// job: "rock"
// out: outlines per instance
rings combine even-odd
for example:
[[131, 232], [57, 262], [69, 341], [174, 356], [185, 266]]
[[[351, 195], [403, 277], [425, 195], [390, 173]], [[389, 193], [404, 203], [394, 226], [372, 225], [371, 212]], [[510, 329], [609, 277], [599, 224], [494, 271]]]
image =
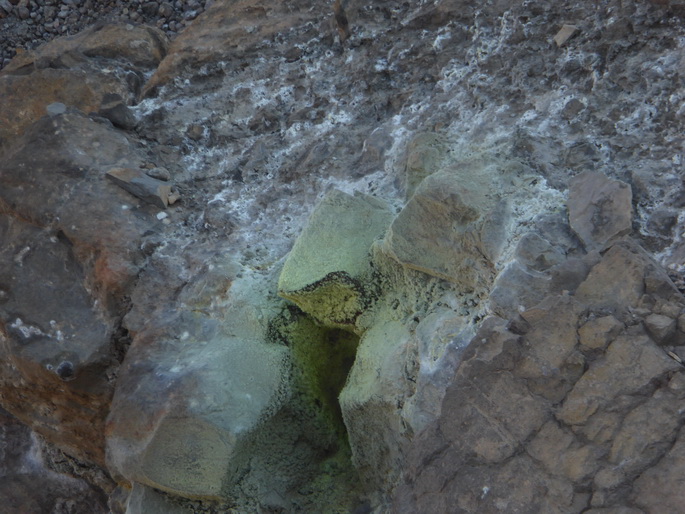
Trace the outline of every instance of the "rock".
[[564, 46], [567, 41], [577, 34], [579, 30], [577, 26], [569, 24], [564, 24], [554, 37], [554, 41], [558, 47]]
[[589, 320], [580, 327], [578, 332], [580, 340], [580, 344], [589, 349], [597, 350], [604, 350], [609, 343], [619, 334], [625, 326], [614, 317], [609, 315], [591, 319]]
[[667, 344], [670, 339], [675, 335], [676, 327], [676, 320], [670, 317], [658, 314], [651, 314], [644, 319], [644, 324], [647, 331], [657, 344]]
[[632, 228], [632, 196], [630, 186], [622, 182], [609, 179], [601, 173], [585, 172], [575, 177], [571, 182], [568, 204], [570, 226], [583, 242], [588, 250], [601, 249], [609, 242], [630, 232]]
[[407, 147], [407, 153], [405, 167], [405, 194], [406, 198], [410, 198], [413, 194], [418, 186], [427, 176], [440, 170], [442, 163], [446, 156], [446, 149], [444, 143], [438, 134], [434, 133], [419, 133], [409, 143]]
[[107, 74], [95, 75], [86, 72], [47, 68], [35, 71], [29, 75], [16, 76], [4, 74], [0, 75], [0, 95], [4, 99], [0, 108], [0, 145], [7, 144], [10, 140], [19, 136], [34, 122], [45, 115], [46, 106], [58, 102], [85, 112], [97, 111], [104, 96], [109, 93], [116, 92], [125, 96], [127, 88], [112, 76]]
[[595, 310], [608, 309], [617, 314], [625, 313], [628, 308], [636, 307], [644, 291], [644, 276], [649, 262], [648, 258], [641, 249], [627, 245], [618, 244], [611, 247], [603, 256], [602, 260], [592, 268], [586, 280], [578, 286], [576, 293], [577, 300]]
[[668, 373], [680, 370], [679, 364], [672, 360], [647, 337], [639, 333], [621, 335], [611, 343], [606, 351], [606, 359], [602, 361], [595, 361], [580, 379], [568, 395], [557, 416], [562, 421], [570, 425], [586, 424], [589, 418], [600, 410], [608, 409], [624, 395], [634, 394], [647, 386], [651, 380], [664, 378]]
[[669, 511], [673, 509], [677, 511], [680, 507], [683, 496], [682, 490], [673, 483], [685, 474], [684, 463], [685, 444], [681, 435], [676, 440], [665, 456], [657, 465], [643, 473], [635, 482], [635, 501], [640, 507], [649, 511]]
[[[4, 206], [0, 223], [6, 243], [0, 263], [0, 281], [7, 297], [0, 307], [0, 330], [3, 338], [4, 364], [0, 382], [5, 407], [63, 451], [86, 463], [104, 466], [104, 419], [108, 411], [118, 364], [117, 355], [125, 337], [118, 331], [116, 319], [124, 309], [123, 295], [128, 294], [139, 270], [140, 238], [151, 225], [121, 209], [121, 193], [109, 191], [101, 179], [100, 167], [127, 159], [136, 159], [126, 141], [112, 130], [95, 123], [80, 113], [66, 113], [58, 116], [42, 118], [14, 143], [11, 153], [0, 164], [0, 204]], [[98, 148], [96, 155], [85, 149]], [[39, 283], [33, 283], [34, 277], [42, 277]], [[39, 144], [42, 152], [34, 151]]]
[[139, 198], [151, 204], [161, 208], [166, 208], [169, 204], [169, 197], [172, 190], [171, 186], [161, 181], [155, 179], [140, 171], [129, 168], [112, 168], [106, 174], [107, 177], [120, 187]]
[[170, 180], [171, 176], [170, 172], [166, 168], [160, 167], [154, 167], [149, 169], [145, 169], [145, 174], [155, 179], [166, 182]]
[[169, 497], [162, 494], [151, 488], [135, 483], [126, 502], [126, 514], [187, 514], [192, 512], [192, 511], [172, 502]]
[[204, 133], [204, 127], [198, 124], [191, 124], [188, 128], [186, 132], [187, 136], [194, 141], [199, 141], [203, 137]]
[[391, 219], [390, 209], [382, 202], [367, 195], [351, 196], [337, 190], [332, 190], [324, 198], [312, 214], [306, 227], [296, 242], [285, 263], [279, 279], [279, 295], [293, 302], [324, 325], [347, 328], [352, 327], [360, 314], [369, 307], [374, 297], [373, 275], [369, 253], [372, 242], [383, 234]]
[[57, 38], [36, 50], [28, 51], [13, 60], [11, 64], [4, 68], [3, 73], [19, 73], [32, 68], [41, 68], [48, 67], [53, 63], [59, 63], [67, 54], [79, 59], [78, 54], [83, 57], [121, 60], [136, 66], [146, 67], [153, 67], [157, 65], [166, 53], [168, 42], [165, 35], [160, 31], [152, 27], [138, 26], [127, 24], [98, 24], [76, 35]]
[[116, 94], [106, 94], [103, 98], [98, 114], [110, 120], [114, 126], [126, 130], [133, 130], [135, 127], [137, 122], [132, 112], [124, 102], [121, 96]]
[[427, 177], [392, 224], [385, 239], [386, 250], [399, 262], [408, 267], [458, 284], [461, 289], [468, 291], [489, 283], [492, 279], [492, 261], [485, 256], [489, 254], [483, 246], [484, 234], [480, 231], [484, 226], [484, 219], [489, 210], [485, 198], [486, 191], [472, 189], [468, 186], [457, 182], [456, 177], [448, 173], [437, 173]]
[[55, 102], [50, 104], [46, 107], [46, 111], [49, 116], [56, 116], [65, 113], [67, 109], [64, 103], [59, 102]]

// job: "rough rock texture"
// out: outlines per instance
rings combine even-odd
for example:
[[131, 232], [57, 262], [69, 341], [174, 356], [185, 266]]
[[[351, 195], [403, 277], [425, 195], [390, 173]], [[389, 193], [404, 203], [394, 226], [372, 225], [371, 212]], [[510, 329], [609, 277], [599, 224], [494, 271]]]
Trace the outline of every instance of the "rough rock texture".
[[[677, 512], [682, 504], [685, 331], [682, 149], [683, 9], [677, 2], [474, 2], [463, 0], [314, 3], [217, 0], [213, 2], [130, 2], [129, 20], [163, 20], [158, 26], [102, 24], [15, 56], [0, 76], [0, 305], [0, 399], [3, 433], [17, 443], [4, 444], [2, 500], [21, 511], [116, 512]], [[92, 2], [0, 2], [0, 19], [35, 28], [39, 16], [60, 18], [55, 28], [85, 23], [93, 11]], [[32, 481], [45, 484], [45, 495], [26, 495]], [[187, 28], [170, 43], [182, 9]], [[24, 467], [29, 447], [35, 467]], [[124, 5], [106, 1], [102, 12]]]

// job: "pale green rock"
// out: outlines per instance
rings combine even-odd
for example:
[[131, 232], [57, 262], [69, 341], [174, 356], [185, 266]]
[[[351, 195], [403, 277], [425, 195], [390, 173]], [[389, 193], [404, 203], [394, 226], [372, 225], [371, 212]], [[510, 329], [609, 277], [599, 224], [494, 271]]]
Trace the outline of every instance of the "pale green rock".
[[350, 327], [362, 311], [367, 307], [372, 295], [370, 288], [372, 273], [369, 257], [369, 249], [373, 241], [382, 235], [391, 221], [392, 213], [385, 203], [373, 197], [359, 193], [352, 196], [338, 190], [332, 190], [324, 198], [311, 215], [307, 225], [296, 242], [283, 267], [278, 284], [279, 295], [293, 302], [324, 325], [335, 327]]
[[398, 436], [402, 433], [400, 421], [397, 415], [398, 401], [406, 395], [410, 385], [406, 372], [406, 358], [412, 343], [410, 334], [406, 326], [399, 321], [378, 321], [361, 338], [354, 365], [339, 398], [341, 410], [348, 432], [354, 465], [369, 479], [385, 476], [392, 477], [398, 473], [401, 461], [401, 449], [398, 445]]

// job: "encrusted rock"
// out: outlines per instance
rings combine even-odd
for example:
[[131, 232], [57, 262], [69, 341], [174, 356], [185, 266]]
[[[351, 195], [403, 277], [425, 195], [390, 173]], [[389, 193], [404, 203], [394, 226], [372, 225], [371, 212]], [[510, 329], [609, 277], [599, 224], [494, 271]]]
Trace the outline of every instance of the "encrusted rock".
[[279, 279], [279, 295], [292, 301], [309, 314], [326, 325], [350, 327], [369, 304], [374, 294], [372, 273], [369, 254], [371, 243], [383, 234], [392, 219], [391, 211], [382, 201], [366, 195], [351, 196], [338, 190], [332, 190], [324, 198], [312, 214], [305, 229], [296, 242], [285, 263]]

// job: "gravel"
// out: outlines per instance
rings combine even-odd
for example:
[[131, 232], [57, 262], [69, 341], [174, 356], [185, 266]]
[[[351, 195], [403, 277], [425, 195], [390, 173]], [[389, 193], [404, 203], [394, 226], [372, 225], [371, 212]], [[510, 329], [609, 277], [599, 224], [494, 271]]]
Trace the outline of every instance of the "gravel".
[[16, 54], [18, 49], [32, 49], [58, 36], [74, 34], [97, 22], [104, 21], [117, 21], [131, 23], [143, 23], [155, 26], [163, 30], [171, 40], [208, 7], [212, 0], [155, 1], [141, 0], [0, 0], [0, 69], [7, 65]]

